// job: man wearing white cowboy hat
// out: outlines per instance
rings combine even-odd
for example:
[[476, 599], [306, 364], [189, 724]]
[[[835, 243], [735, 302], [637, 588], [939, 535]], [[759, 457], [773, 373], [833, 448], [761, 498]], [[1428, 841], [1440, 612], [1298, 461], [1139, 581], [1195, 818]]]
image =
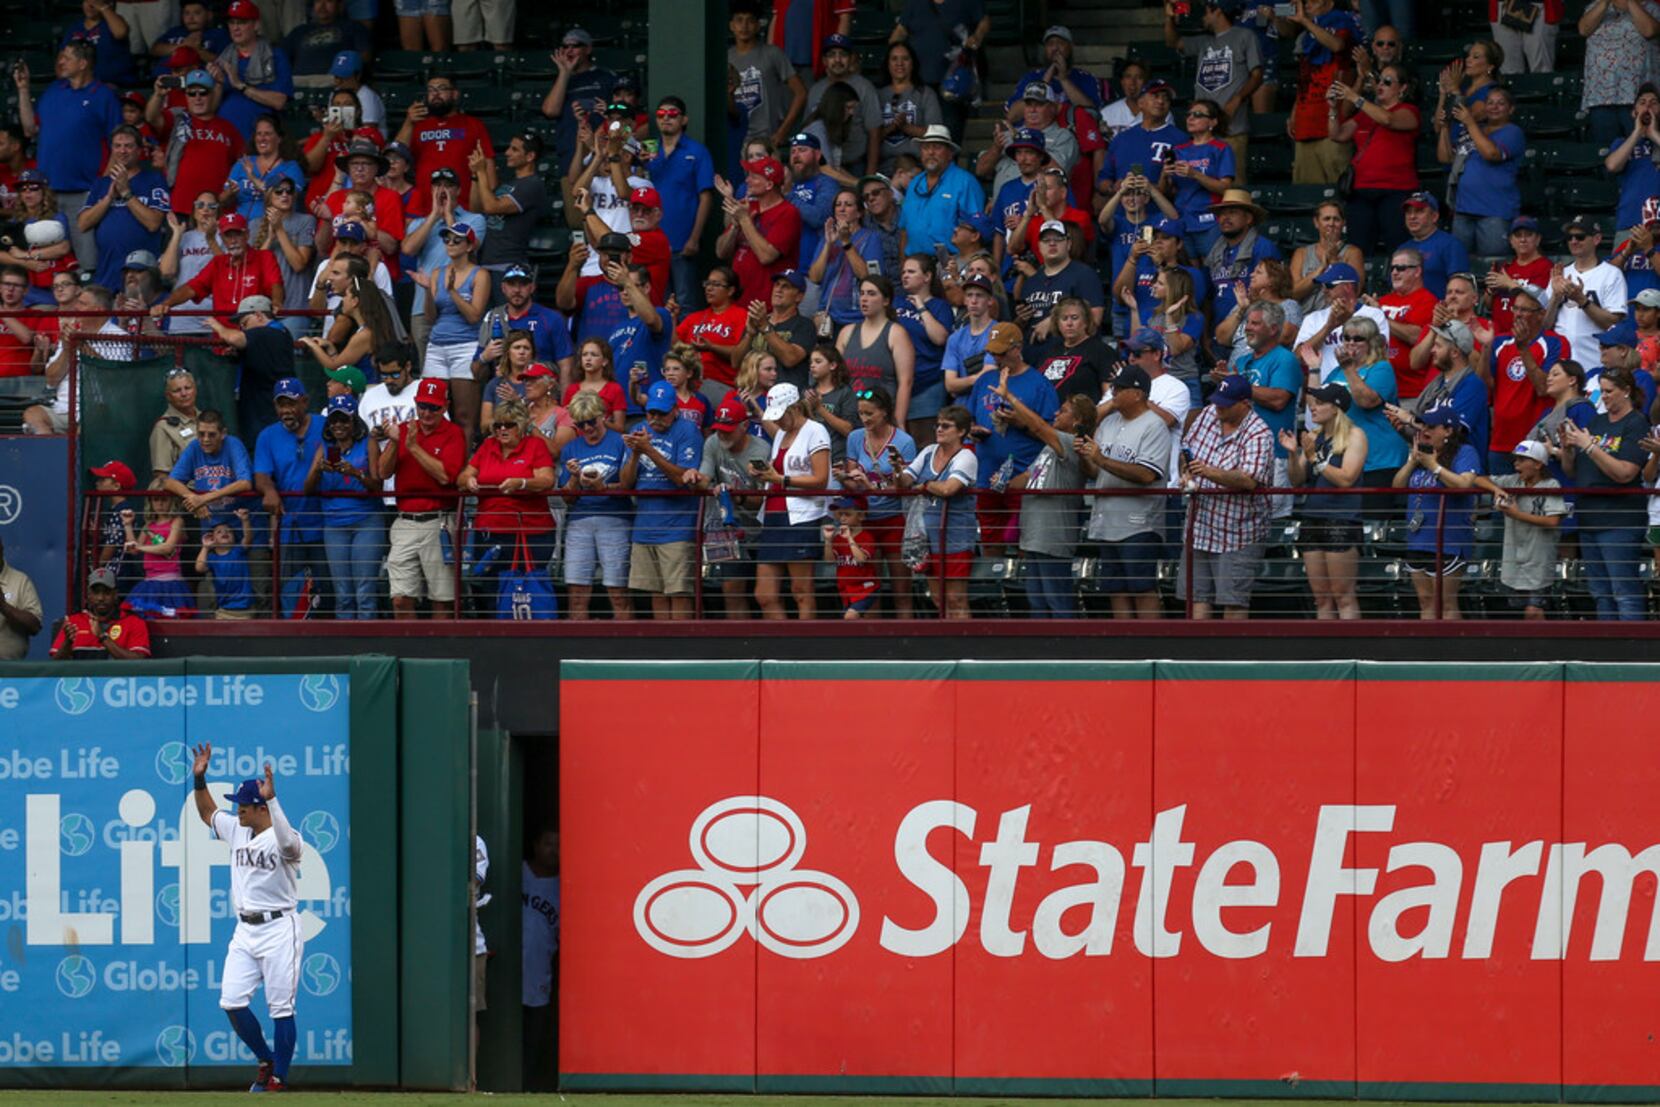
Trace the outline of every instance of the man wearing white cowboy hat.
[[1235, 285], [1248, 280], [1258, 262], [1267, 259], [1281, 259], [1281, 254], [1273, 242], [1260, 234], [1259, 227], [1268, 217], [1266, 210], [1256, 203], [1247, 190], [1232, 188], [1224, 191], [1222, 196], [1209, 210], [1215, 217], [1218, 236], [1204, 255], [1202, 263], [1216, 291], [1213, 304], [1214, 318], [1222, 319], [1236, 307]]
[[945, 125], [931, 125], [918, 141], [923, 171], [914, 177], [907, 191], [900, 215], [900, 225], [906, 236], [907, 252], [930, 253], [940, 244], [949, 248], [953, 231], [963, 217], [982, 212], [986, 206], [984, 193], [977, 177], [954, 162], [960, 147]]

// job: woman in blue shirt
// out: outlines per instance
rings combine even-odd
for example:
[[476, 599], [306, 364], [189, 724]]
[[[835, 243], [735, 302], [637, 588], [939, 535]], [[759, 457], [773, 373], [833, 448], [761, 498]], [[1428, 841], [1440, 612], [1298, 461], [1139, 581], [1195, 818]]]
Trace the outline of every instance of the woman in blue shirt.
[[1225, 125], [1222, 107], [1213, 100], [1201, 99], [1191, 103], [1186, 116], [1186, 128], [1191, 140], [1174, 147], [1173, 160], [1165, 164], [1165, 176], [1174, 179], [1175, 189], [1173, 200], [1188, 233], [1188, 248], [1193, 257], [1204, 258], [1219, 234], [1210, 208], [1233, 183], [1237, 171], [1233, 150], [1226, 142], [1216, 138], [1216, 132]]
[[304, 192], [308, 180], [298, 162], [287, 156], [284, 149], [285, 139], [279, 117], [273, 114], [265, 114], [255, 121], [250, 152], [238, 160], [231, 169], [221, 201], [222, 209], [237, 211], [245, 216], [250, 224], [263, 217], [265, 209], [264, 192], [283, 177], [292, 180], [299, 191]]
[[953, 313], [938, 274], [935, 256], [925, 254], [911, 254], [904, 259], [899, 276], [900, 292], [892, 302], [897, 321], [911, 338], [914, 354], [912, 391], [908, 405], [906, 429], [913, 439], [932, 442], [934, 419], [946, 402], [943, 365], [945, 345], [951, 334]]
[[375, 602], [380, 566], [386, 550], [384, 506], [378, 497], [352, 494], [379, 491], [383, 485], [378, 473], [379, 443], [367, 435], [367, 428], [357, 416], [356, 398], [350, 395], [333, 396], [326, 408], [323, 443], [317, 450], [303, 488], [308, 495], [321, 491], [324, 545], [335, 597], [335, 608], [338, 619], [368, 619], [376, 617]]
[[[1390, 423], [1385, 409], [1399, 403], [1398, 386], [1392, 365], [1387, 358], [1387, 340], [1373, 320], [1356, 315], [1345, 322], [1337, 354], [1338, 370], [1330, 380], [1347, 388], [1353, 398], [1347, 417], [1365, 433], [1368, 445], [1366, 462], [1359, 485], [1370, 488], [1392, 488], [1395, 474], [1407, 459], [1407, 442]], [[1397, 495], [1374, 494], [1362, 497], [1361, 511], [1365, 517], [1373, 519], [1390, 518], [1399, 506]]]
[[1509, 222], [1520, 212], [1521, 202], [1518, 179], [1527, 144], [1523, 130], [1511, 121], [1514, 103], [1510, 90], [1495, 86], [1481, 104], [1473, 107], [1456, 100], [1451, 110], [1454, 119], [1466, 127], [1472, 148], [1464, 160], [1463, 169], [1456, 183], [1453, 235], [1474, 255], [1495, 256], [1508, 253]]
[[578, 435], [561, 450], [556, 468], [559, 485], [571, 502], [566, 519], [564, 571], [571, 619], [589, 619], [589, 604], [596, 567], [611, 600], [614, 618], [627, 620], [633, 616], [628, 581], [631, 552], [631, 498], [626, 495], [575, 495], [579, 492], [622, 491], [621, 477], [628, 451], [621, 435], [606, 425], [607, 407], [596, 391], [582, 391], [571, 399], [568, 411]]
[[[1459, 585], [1473, 547], [1472, 511], [1475, 501], [1474, 495], [1445, 495], [1429, 490], [1473, 488], [1480, 472], [1480, 458], [1475, 448], [1464, 442], [1465, 426], [1452, 404], [1442, 404], [1418, 415], [1419, 428], [1412, 448], [1393, 480], [1394, 487], [1410, 489], [1407, 505], [1407, 563], [1417, 596], [1421, 619], [1461, 619], [1458, 597]], [[1440, 572], [1440, 607], [1436, 607], [1437, 567]]]
[[862, 205], [856, 190], [849, 188], [838, 191], [833, 201], [831, 218], [825, 222], [822, 243], [808, 270], [808, 278], [821, 286], [820, 311], [827, 312], [837, 328], [863, 319], [859, 306], [858, 285], [864, 277], [880, 268], [881, 246], [880, 237], [876, 231], [862, 224]]

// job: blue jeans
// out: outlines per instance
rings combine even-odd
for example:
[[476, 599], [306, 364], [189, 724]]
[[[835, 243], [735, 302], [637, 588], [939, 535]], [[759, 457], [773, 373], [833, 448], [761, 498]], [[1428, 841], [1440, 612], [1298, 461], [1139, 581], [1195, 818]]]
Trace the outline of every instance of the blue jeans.
[[324, 545], [336, 600], [336, 617], [340, 619], [370, 619], [376, 616], [376, 596], [381, 564], [386, 552], [385, 519], [377, 513], [365, 517], [357, 523], [340, 525], [327, 524], [324, 529]]
[[1487, 469], [1488, 475], [1494, 477], [1513, 474], [1515, 470], [1515, 453], [1508, 451], [1489, 450], [1488, 455], [1488, 464]]
[[1071, 559], [1026, 552], [1025, 557], [1025, 589], [1033, 618], [1072, 618], [1076, 616], [1076, 598]]
[[1595, 600], [1599, 619], [1640, 620], [1644, 618], [1645, 600], [1644, 589], [1638, 570], [1642, 546], [1643, 529], [1641, 525], [1581, 527], [1579, 537], [1588, 586]]
[[671, 257], [670, 271], [672, 291], [681, 307], [682, 315], [701, 309], [704, 305], [701, 289], [701, 277], [695, 261], [684, 257], [677, 251]]
[[1498, 217], [1455, 214], [1452, 229], [1453, 234], [1469, 253], [1479, 256], [1497, 256], [1509, 253], [1508, 238], [1509, 220]]

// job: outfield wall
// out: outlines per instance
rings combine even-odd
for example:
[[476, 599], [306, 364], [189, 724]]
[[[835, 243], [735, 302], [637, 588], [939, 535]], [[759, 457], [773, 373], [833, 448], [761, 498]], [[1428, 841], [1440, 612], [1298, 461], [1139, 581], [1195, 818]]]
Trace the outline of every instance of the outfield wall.
[[560, 1061], [563, 1088], [1106, 1095], [1239, 1095], [1631, 1102], [1660, 1100], [1660, 926], [1657, 915], [1660, 666], [1571, 664], [813, 662], [629, 662], [565, 662], [560, 693], [564, 894]]

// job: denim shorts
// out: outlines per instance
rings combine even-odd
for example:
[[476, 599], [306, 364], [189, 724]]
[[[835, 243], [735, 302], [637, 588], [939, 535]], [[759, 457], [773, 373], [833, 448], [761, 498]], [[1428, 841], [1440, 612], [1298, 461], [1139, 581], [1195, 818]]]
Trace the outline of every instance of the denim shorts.
[[907, 415], [907, 421], [935, 417], [948, 401], [943, 378], [915, 392], [910, 399]]
[[787, 513], [766, 512], [763, 518], [762, 530], [756, 545], [756, 560], [761, 563], [784, 563], [821, 560], [823, 555], [823, 540], [820, 529], [824, 521], [824, 517], [793, 524], [789, 523]]
[[436, 16], [449, 16], [451, 9], [450, 0], [394, 0], [395, 14], [400, 17], [415, 18], [425, 15]]
[[630, 525], [626, 518], [615, 515], [590, 515], [568, 520], [564, 564], [564, 580], [567, 585], [592, 585], [596, 564], [600, 567], [603, 585], [608, 588], [622, 588], [628, 585], [631, 554]]

